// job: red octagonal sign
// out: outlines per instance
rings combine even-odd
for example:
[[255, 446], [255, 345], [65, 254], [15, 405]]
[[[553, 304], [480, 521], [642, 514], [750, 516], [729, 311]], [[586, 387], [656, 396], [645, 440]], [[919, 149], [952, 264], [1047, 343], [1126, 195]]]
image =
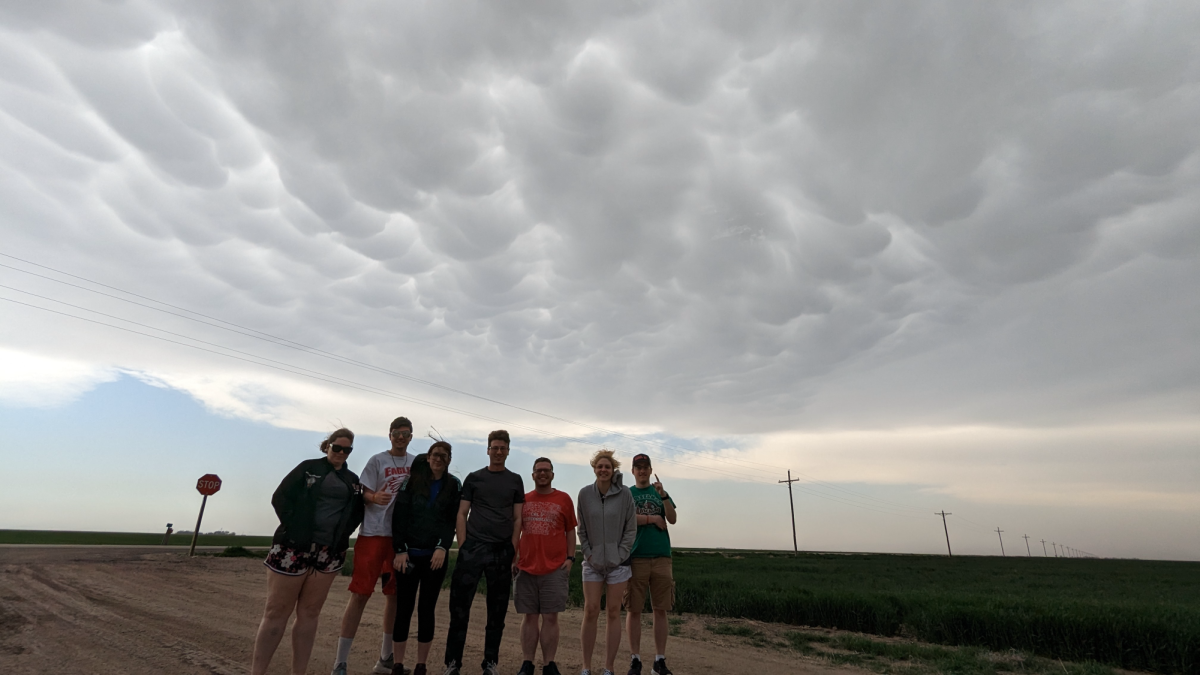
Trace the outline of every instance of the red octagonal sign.
[[200, 494], [207, 496], [212, 495], [219, 491], [222, 484], [221, 478], [214, 474], [206, 474], [199, 479], [197, 483], [196, 488]]

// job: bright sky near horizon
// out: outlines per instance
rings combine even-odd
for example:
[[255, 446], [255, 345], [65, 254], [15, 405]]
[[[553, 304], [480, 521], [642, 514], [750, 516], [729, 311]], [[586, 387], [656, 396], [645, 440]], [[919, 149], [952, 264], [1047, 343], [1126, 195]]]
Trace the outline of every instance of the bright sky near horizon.
[[560, 487], [573, 493], [589, 479], [585, 458], [599, 445], [650, 454], [681, 505], [676, 544], [790, 549], [787, 491], [777, 481], [795, 473], [802, 549], [941, 553], [943, 508], [957, 553], [991, 554], [1026, 550], [1022, 534], [1106, 556], [1200, 560], [1200, 42], [1200, 7], [1194, 3], [656, 2], [595, 3], [397, 2], [292, 3], [58, 2], [0, 3], [0, 418], [4, 457], [27, 477], [0, 491], [0, 528], [153, 530], [194, 519], [196, 477], [211, 470], [226, 479], [204, 527], [266, 534], [275, 524], [265, 496], [327, 430], [344, 423], [362, 434], [350, 466], [360, 469], [396, 414], [413, 417], [420, 437], [433, 426], [455, 444], [455, 472], [481, 467], [487, 430], [509, 427], [519, 472], [540, 453], [557, 459]]

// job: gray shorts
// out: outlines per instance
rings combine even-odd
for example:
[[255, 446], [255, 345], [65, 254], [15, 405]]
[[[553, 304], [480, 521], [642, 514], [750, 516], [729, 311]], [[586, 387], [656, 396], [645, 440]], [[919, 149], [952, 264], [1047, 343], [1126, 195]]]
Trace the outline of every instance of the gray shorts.
[[518, 614], [545, 614], [565, 612], [569, 592], [567, 569], [559, 569], [544, 575], [534, 575], [520, 570], [515, 582], [514, 606]]

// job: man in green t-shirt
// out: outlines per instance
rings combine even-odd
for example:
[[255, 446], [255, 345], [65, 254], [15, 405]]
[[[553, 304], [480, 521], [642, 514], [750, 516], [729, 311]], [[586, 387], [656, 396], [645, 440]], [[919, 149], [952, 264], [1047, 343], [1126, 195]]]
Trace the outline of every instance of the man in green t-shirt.
[[674, 584], [672, 572], [670, 539], [667, 527], [676, 523], [675, 504], [655, 475], [655, 482], [651, 484], [652, 466], [647, 454], [638, 454], [632, 460], [632, 472], [636, 482], [630, 489], [635, 503], [637, 518], [637, 536], [632, 551], [632, 577], [627, 586], [623, 603], [627, 613], [627, 629], [632, 657], [628, 675], [642, 675], [642, 661], [640, 656], [641, 616], [648, 590], [651, 597], [656, 655], [652, 668], [654, 675], [672, 675], [665, 662], [665, 651], [668, 632], [667, 612], [674, 607]]

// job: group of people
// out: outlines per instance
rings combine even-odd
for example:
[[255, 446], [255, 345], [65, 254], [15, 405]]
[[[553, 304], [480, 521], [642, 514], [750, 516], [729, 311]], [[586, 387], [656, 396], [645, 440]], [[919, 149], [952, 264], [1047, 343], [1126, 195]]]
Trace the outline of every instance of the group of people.
[[[480, 579], [485, 579], [487, 618], [481, 668], [484, 675], [498, 675], [499, 652], [511, 593], [516, 611], [523, 615], [520, 640], [524, 660], [517, 675], [534, 675], [536, 650], [542, 647], [543, 675], [561, 675], [555, 660], [559, 642], [558, 616], [568, 604], [570, 570], [580, 554], [585, 611], [580, 633], [584, 675], [591, 675], [602, 597], [607, 595], [604, 675], [612, 675], [623, 629], [619, 611], [624, 607], [632, 657], [627, 675], [672, 675], [666, 664], [667, 614], [675, 603], [668, 526], [676, 522], [675, 504], [653, 472], [649, 456], [640, 453], [631, 460], [635, 485], [623, 486], [620, 463], [611, 450], [596, 451], [590, 462], [597, 480], [578, 491], [577, 502], [554, 486], [554, 462], [542, 456], [532, 464], [533, 491], [525, 492], [523, 478], [506, 467], [511, 441], [506, 430], [491, 431], [487, 445], [488, 464], [460, 481], [449, 472], [452, 444], [437, 439], [422, 455], [408, 452], [414, 425], [400, 416], [389, 425], [390, 449], [371, 456], [359, 477], [345, 465], [355, 438], [349, 429], [334, 430], [319, 446], [324, 456], [302, 462], [283, 479], [271, 498], [280, 522], [267, 557], [267, 602], [254, 642], [252, 674], [264, 674], [292, 616], [292, 673], [306, 673], [320, 613], [334, 579], [344, 565], [351, 534], [356, 530], [349, 601], [343, 614], [332, 675], [347, 675], [350, 651], [369, 598], [380, 581], [386, 601], [380, 656], [372, 672], [382, 675], [427, 675], [427, 661], [435, 630], [435, 611], [453, 540], [459, 548], [450, 582], [450, 622], [446, 639], [443, 675], [461, 675], [472, 604]], [[648, 594], [652, 605], [655, 658], [645, 674], [640, 653], [642, 616]], [[417, 615], [416, 663], [410, 671], [404, 667], [414, 609]]]

